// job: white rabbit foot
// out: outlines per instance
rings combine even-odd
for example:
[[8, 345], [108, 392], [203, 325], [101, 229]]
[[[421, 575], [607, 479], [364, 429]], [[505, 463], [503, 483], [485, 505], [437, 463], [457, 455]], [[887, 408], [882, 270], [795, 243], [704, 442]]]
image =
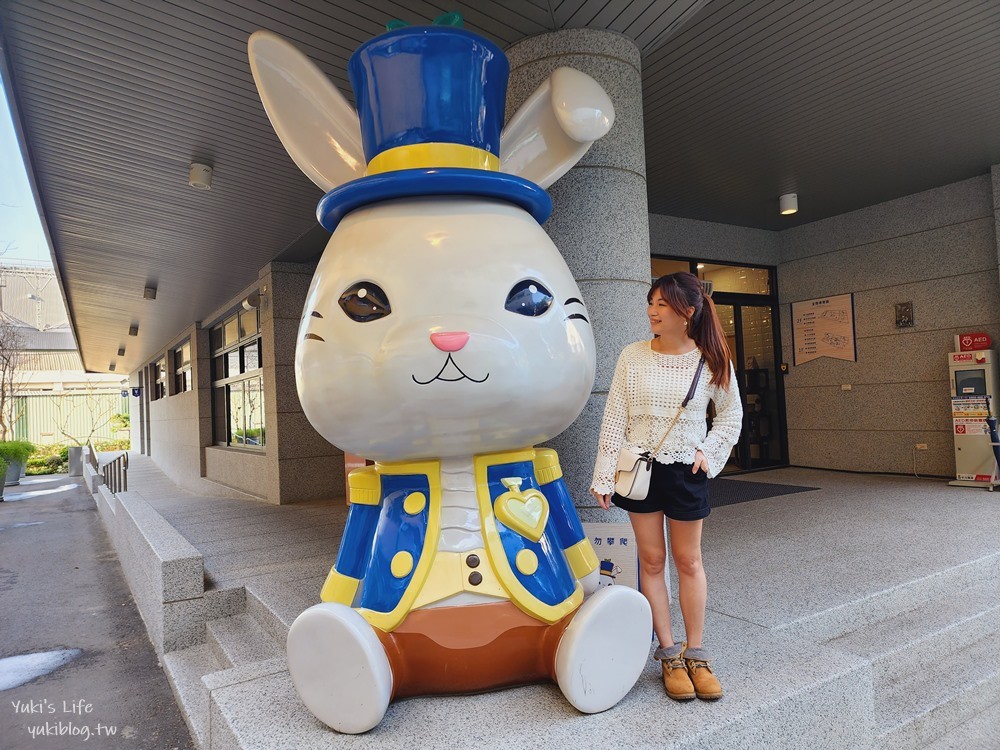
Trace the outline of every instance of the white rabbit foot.
[[391, 699], [393, 680], [390, 665], [380, 641], [367, 621], [353, 609], [337, 603], [322, 603], [314, 606], [301, 613], [290, 628], [287, 641], [288, 668], [294, 685], [304, 704], [318, 719], [339, 732], [355, 734], [364, 732], [376, 726], [383, 717]]
[[572, 705], [583, 713], [597, 713], [613, 707], [631, 690], [645, 666], [652, 632], [652, 616], [647, 600], [638, 591], [624, 586], [612, 586], [599, 590], [584, 602], [563, 635], [557, 650], [555, 662], [556, 680], [563, 694]]

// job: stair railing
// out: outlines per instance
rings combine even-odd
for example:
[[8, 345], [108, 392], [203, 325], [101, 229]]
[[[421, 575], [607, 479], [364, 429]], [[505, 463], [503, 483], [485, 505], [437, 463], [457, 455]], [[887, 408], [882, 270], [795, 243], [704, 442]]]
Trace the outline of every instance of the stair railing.
[[103, 466], [103, 475], [105, 483], [111, 492], [116, 495], [120, 492], [127, 491], [128, 479], [128, 455], [127, 451]]

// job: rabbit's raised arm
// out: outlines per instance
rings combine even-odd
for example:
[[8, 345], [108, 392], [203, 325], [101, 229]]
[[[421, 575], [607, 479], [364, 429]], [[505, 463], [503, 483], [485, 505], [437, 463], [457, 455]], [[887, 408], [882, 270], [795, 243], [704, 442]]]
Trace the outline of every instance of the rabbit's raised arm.
[[319, 69], [297, 48], [277, 35], [267, 31], [257, 31], [249, 37], [248, 52], [252, 73], [265, 110], [281, 142], [298, 167], [318, 186], [326, 192], [345, 182], [364, 176], [366, 169], [358, 115], [339, 91]]

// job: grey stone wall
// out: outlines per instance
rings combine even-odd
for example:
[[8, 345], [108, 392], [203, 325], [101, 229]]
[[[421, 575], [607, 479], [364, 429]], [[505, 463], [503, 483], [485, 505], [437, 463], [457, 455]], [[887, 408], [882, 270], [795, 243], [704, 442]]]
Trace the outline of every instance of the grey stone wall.
[[[1000, 286], [996, 229], [997, 199], [989, 174], [781, 232], [778, 276], [784, 361], [793, 362], [789, 303], [824, 296], [854, 292], [858, 359], [856, 363], [823, 358], [792, 368], [785, 380], [790, 459], [794, 465], [873, 472], [911, 473], [915, 463], [917, 473], [946, 476], [954, 473], [953, 441], [951, 432], [947, 353], [952, 351], [955, 333], [980, 329], [1000, 341]], [[896, 329], [894, 304], [913, 301], [915, 327]], [[929, 451], [913, 452], [917, 442], [928, 443]]]
[[259, 273], [259, 288], [268, 290], [263, 297], [260, 319], [264, 344], [263, 364], [265, 387], [265, 422], [267, 426], [269, 443], [267, 453], [272, 463], [266, 482], [269, 498], [280, 498], [281, 503], [318, 499], [343, 498], [345, 493], [344, 461], [343, 452], [322, 438], [306, 419], [297, 395], [294, 370], [294, 361], [298, 330], [306, 297], [315, 269], [314, 265], [273, 262]]
[[[201, 476], [202, 462], [202, 428], [200, 420], [198, 390], [175, 393], [172, 357], [172, 350], [190, 338], [194, 350], [199, 330], [193, 325], [185, 331], [163, 352], [154, 357], [154, 361], [161, 356], [167, 356], [167, 397], [148, 402], [148, 419], [149, 453], [166, 475], [180, 483], [188, 478]], [[201, 371], [200, 363], [193, 361], [193, 377], [198, 378], [195, 368]], [[152, 386], [148, 386], [144, 398], [152, 396]], [[137, 432], [137, 423], [133, 428], [133, 435]]]
[[656, 214], [649, 214], [650, 251], [654, 255], [668, 255], [711, 261], [777, 266], [780, 261], [780, 234], [773, 231], [749, 228]]
[[544, 228], [562, 253], [581, 290], [595, 334], [598, 367], [592, 396], [577, 421], [550, 443], [558, 451], [569, 491], [578, 506], [594, 505], [589, 489], [600, 423], [611, 378], [620, 350], [629, 343], [649, 336], [645, 313], [649, 274], [649, 240], [639, 51], [630, 39], [614, 33], [576, 28], [524, 39], [506, 51], [512, 67], [507, 102], [508, 118], [556, 68], [567, 65], [588, 74], [604, 86], [616, 109], [616, 120], [610, 132], [593, 146], [581, 161], [549, 189], [555, 210]]
[[[320, 499], [342, 501], [345, 493], [343, 453], [323, 439], [305, 419], [295, 388], [294, 357], [298, 325], [315, 266], [274, 262], [260, 270], [258, 282], [215, 312], [209, 320], [225, 317], [252, 291], [261, 290], [260, 322], [263, 351], [263, 373], [267, 443], [263, 452], [214, 445], [212, 438], [211, 372], [208, 330], [195, 323], [168, 348], [167, 353], [189, 337], [192, 343], [194, 391], [174, 394], [150, 403], [148, 425], [152, 459], [175, 483], [192, 491], [249, 496], [275, 504]], [[172, 372], [167, 385], [173, 390]]]

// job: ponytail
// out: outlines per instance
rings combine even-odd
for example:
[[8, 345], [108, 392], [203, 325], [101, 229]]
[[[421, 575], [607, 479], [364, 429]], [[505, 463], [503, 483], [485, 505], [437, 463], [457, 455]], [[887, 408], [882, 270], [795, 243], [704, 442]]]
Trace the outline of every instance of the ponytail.
[[[688, 333], [701, 351], [712, 374], [711, 384], [729, 390], [732, 356], [713, 301], [705, 292], [701, 282], [695, 275], [688, 272], [678, 272], [663, 276], [654, 281], [647, 298], [651, 303], [653, 292], [657, 290], [679, 316], [688, 319]], [[688, 310], [692, 308], [694, 312], [688, 317]]]
[[712, 374], [711, 384], [728, 390], [730, 383], [730, 372], [732, 357], [713, 301], [709, 295], [703, 293], [703, 305], [692, 315], [689, 325], [689, 334], [702, 352]]

